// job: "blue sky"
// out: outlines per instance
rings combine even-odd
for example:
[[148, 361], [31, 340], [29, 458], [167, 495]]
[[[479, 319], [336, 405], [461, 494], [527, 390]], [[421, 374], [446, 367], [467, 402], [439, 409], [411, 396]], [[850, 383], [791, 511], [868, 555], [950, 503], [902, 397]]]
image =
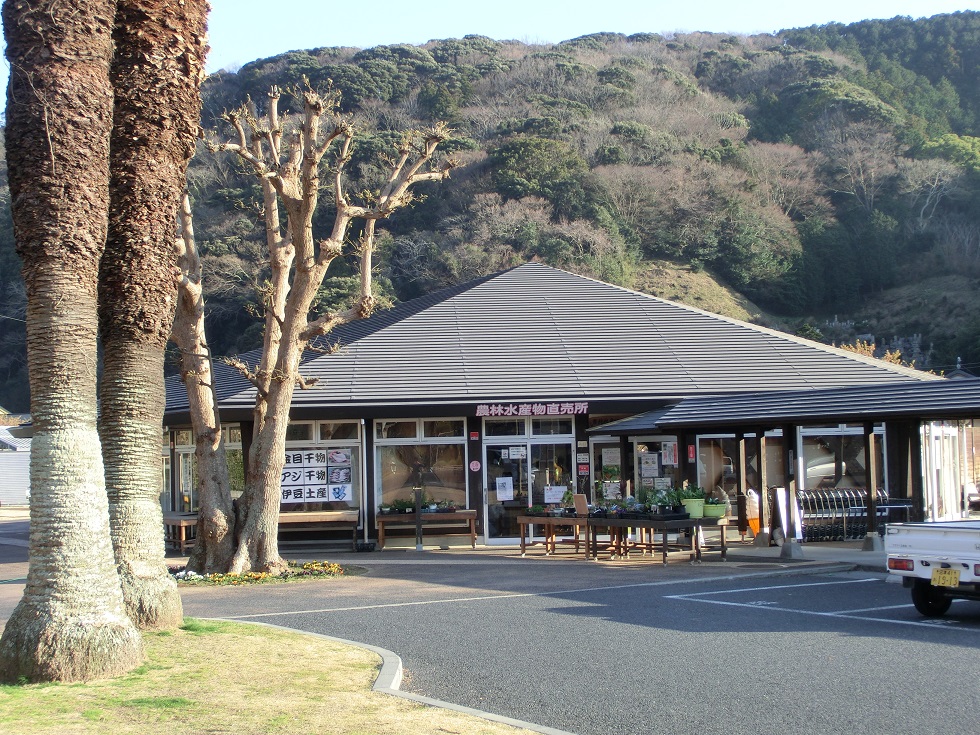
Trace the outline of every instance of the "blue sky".
[[[537, 43], [561, 41], [594, 32], [607, 31], [629, 34], [639, 32], [707, 31], [749, 34], [830, 22], [848, 23], [871, 18], [890, 18], [900, 15], [916, 18], [964, 10], [980, 10], [980, 0], [824, 0], [807, 4], [790, 0], [752, 0], [740, 3], [733, 0], [704, 0], [689, 2], [674, 0], [572, 0], [536, 4], [533, 0], [425, 0], [415, 4], [401, 0], [376, 0], [364, 4], [317, 0], [211, 0], [209, 72], [240, 67], [244, 63], [290, 50], [329, 46], [351, 46], [361, 48], [397, 43], [423, 44], [428, 40], [478, 34], [501, 40], [515, 40]], [[0, 83], [6, 88], [6, 61], [0, 67]], [[350, 7], [346, 15], [332, 12], [332, 8]]]

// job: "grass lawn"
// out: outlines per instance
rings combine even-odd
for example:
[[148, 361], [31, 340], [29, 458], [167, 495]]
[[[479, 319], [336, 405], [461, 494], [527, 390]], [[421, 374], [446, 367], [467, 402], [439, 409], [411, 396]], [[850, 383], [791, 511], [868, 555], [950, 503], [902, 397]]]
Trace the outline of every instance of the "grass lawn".
[[148, 660], [137, 670], [115, 679], [83, 684], [44, 684], [0, 687], [0, 732], [6, 735], [145, 734], [255, 735], [272, 733], [370, 735], [447, 733], [467, 735], [529, 732], [451, 711], [428, 707], [371, 690], [381, 661], [372, 652], [310, 636], [258, 626], [188, 619], [179, 631], [144, 634]]

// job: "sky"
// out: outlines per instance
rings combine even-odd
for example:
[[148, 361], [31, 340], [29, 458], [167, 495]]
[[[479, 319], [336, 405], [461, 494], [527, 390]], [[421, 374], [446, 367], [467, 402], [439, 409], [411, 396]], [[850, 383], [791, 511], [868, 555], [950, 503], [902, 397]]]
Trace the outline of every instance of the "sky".
[[[401, 0], [374, 0], [366, 5], [325, 0], [211, 0], [212, 10], [209, 21], [210, 49], [207, 71], [236, 70], [247, 62], [292, 50], [329, 46], [369, 47], [397, 43], [422, 44], [431, 39], [460, 38], [471, 33], [499, 40], [515, 40], [531, 43], [554, 43], [595, 32], [656, 33], [700, 31], [751, 34], [832, 22], [849, 23], [872, 18], [891, 18], [899, 15], [917, 18], [965, 10], [980, 10], [980, 0], [825, 0], [807, 3], [790, 0], [694, 0], [571, 0], [543, 3], [530, 0], [424, 0], [415, 4]], [[7, 68], [5, 59], [0, 66], [0, 89], [6, 89]], [[346, 16], [332, 8], [348, 8]]]

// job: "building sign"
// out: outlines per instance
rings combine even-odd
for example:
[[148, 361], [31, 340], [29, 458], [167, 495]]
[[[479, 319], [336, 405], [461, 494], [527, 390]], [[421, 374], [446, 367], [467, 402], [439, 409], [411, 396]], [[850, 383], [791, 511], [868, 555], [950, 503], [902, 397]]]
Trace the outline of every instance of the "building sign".
[[480, 417], [540, 416], [551, 416], [588, 414], [588, 402], [561, 402], [557, 403], [535, 403], [477, 404], [475, 416]]
[[350, 503], [354, 502], [352, 478], [351, 450], [343, 448], [312, 448], [308, 449], [287, 450], [281, 478], [281, 503], [301, 503], [343, 501]]

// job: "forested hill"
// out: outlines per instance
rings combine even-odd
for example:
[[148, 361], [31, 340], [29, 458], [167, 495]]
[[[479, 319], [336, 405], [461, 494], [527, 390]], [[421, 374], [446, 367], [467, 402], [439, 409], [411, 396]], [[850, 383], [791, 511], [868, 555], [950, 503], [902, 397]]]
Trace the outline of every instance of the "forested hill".
[[[965, 366], [980, 365], [980, 314], [974, 305], [980, 266], [980, 12], [963, 12], [915, 20], [906, 18], [820, 26], [749, 37], [701, 33], [677, 35], [597, 33], [547, 46], [473, 36], [412, 45], [294, 51], [211, 76], [206, 83], [205, 128], [221, 129], [220, 115], [250, 97], [261, 104], [269, 87], [335, 86], [362, 133], [354, 157], [352, 191], [371, 185], [376, 157], [405, 129], [447, 119], [456, 132], [445, 148], [464, 163], [448, 183], [425, 186], [426, 199], [386, 222], [378, 279], [389, 298], [404, 299], [534, 258], [585, 275], [836, 342], [874, 334], [882, 347], [899, 346], [918, 366], [949, 370], [961, 356]], [[202, 145], [189, 176], [199, 241], [205, 249], [211, 340], [218, 354], [230, 354], [259, 344], [260, 326], [247, 308], [261, 284], [263, 231], [256, 214], [258, 186], [229, 158], [207, 152]], [[24, 409], [23, 355], [12, 347], [19, 333], [4, 319], [0, 405]], [[15, 284], [8, 214], [0, 242], [4, 314], [16, 316], [23, 293]], [[323, 291], [324, 303], [344, 298], [353, 279], [339, 272]], [[330, 196], [324, 197], [322, 227], [330, 221]]]

